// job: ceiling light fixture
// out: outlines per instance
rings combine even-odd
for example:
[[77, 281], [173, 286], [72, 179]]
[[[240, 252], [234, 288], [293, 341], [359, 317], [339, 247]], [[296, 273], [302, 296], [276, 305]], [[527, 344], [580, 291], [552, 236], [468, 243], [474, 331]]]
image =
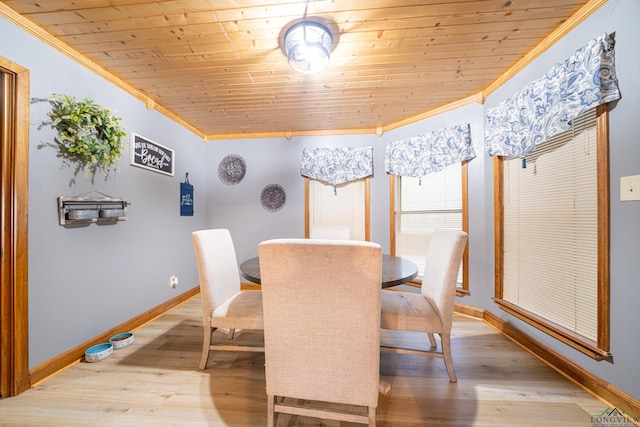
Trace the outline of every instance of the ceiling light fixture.
[[284, 45], [289, 64], [292, 69], [303, 74], [309, 74], [321, 71], [328, 65], [330, 53], [333, 41], [331, 33], [327, 27], [315, 21], [301, 21], [291, 26], [286, 32], [284, 36]]

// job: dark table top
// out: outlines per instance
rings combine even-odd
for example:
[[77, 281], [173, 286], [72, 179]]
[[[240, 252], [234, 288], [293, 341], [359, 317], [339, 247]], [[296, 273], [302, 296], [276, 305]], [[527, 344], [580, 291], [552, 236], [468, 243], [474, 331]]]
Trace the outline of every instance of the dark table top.
[[[417, 276], [418, 272], [418, 266], [413, 262], [404, 258], [383, 254], [382, 265], [382, 288], [390, 287], [409, 282]], [[261, 284], [259, 258], [255, 257], [245, 261], [239, 266], [243, 277], [252, 282]]]

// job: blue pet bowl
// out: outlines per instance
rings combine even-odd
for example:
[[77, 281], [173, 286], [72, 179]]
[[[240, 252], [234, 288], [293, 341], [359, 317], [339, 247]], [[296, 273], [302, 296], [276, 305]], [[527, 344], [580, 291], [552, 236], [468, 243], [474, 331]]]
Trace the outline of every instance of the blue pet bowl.
[[127, 346], [133, 343], [134, 339], [133, 333], [127, 332], [122, 333], [112, 336], [108, 341], [113, 345], [113, 349], [119, 349]]
[[96, 362], [101, 360], [111, 355], [113, 351], [113, 345], [110, 343], [101, 343], [91, 347], [85, 351], [85, 360], [88, 362]]

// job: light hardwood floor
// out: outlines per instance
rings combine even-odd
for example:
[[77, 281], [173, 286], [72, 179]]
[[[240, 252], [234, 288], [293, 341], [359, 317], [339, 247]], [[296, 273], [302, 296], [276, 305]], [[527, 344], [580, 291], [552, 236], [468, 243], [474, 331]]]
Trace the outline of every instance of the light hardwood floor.
[[[136, 341], [130, 346], [113, 352], [111, 357], [96, 363], [80, 362], [16, 397], [0, 400], [0, 426], [266, 426], [266, 403], [263, 354], [212, 352], [206, 371], [198, 369], [202, 335], [200, 300], [197, 296], [134, 332]], [[381, 376], [392, 384], [390, 393], [380, 397], [377, 412], [378, 426], [549, 426], [591, 426], [590, 417], [602, 412], [607, 406], [581, 389], [479, 320], [456, 315], [453, 331], [452, 348], [458, 383], [450, 383], [442, 360], [417, 356], [388, 353], [381, 354]], [[313, 419], [281, 416], [277, 426], [344, 426], [353, 424]], [[415, 341], [415, 335], [383, 333], [383, 340], [397, 344]], [[261, 340], [261, 333], [246, 331], [238, 339], [249, 341]], [[220, 340], [226, 339], [224, 334], [216, 335]]]

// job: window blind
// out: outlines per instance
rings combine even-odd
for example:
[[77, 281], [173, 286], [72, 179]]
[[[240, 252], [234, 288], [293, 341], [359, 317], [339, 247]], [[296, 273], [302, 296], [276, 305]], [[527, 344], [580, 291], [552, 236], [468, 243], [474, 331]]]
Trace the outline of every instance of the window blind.
[[396, 255], [412, 260], [419, 266], [419, 277], [423, 276], [427, 252], [433, 231], [439, 228], [447, 228], [462, 229], [462, 167], [459, 161], [442, 170], [418, 178], [403, 176], [399, 178], [399, 205], [396, 217]]
[[592, 109], [573, 120], [573, 129], [557, 135], [538, 147], [526, 157], [526, 167], [522, 168], [522, 159], [506, 157], [503, 162], [503, 216], [503, 299], [593, 341], [597, 341], [598, 285], [597, 277], [598, 257], [598, 227], [596, 128], [596, 111]]
[[335, 186], [315, 179], [309, 179], [309, 227], [324, 227], [347, 226], [351, 228], [351, 236], [353, 240], [366, 240], [365, 227], [365, 178]]

